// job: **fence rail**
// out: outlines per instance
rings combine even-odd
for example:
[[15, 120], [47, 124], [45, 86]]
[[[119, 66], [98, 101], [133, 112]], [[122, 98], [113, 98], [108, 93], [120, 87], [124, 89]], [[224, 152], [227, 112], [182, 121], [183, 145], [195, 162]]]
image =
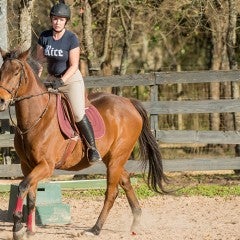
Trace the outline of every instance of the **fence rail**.
[[[158, 86], [168, 84], [186, 84], [224, 82], [233, 82], [239, 84], [240, 76], [238, 71], [200, 71], [196, 72], [164, 72], [136, 75], [113, 76], [101, 77], [85, 77], [85, 84], [87, 88], [112, 87], [139, 86], [150, 86], [151, 92], [151, 100], [143, 103], [150, 115], [152, 129], [156, 137], [160, 144], [212, 144], [240, 144], [240, 131], [210, 131], [188, 130], [160, 130], [158, 127], [158, 115], [165, 114], [179, 114], [202, 113], [236, 113], [240, 112], [240, 103], [239, 99], [204, 100], [194, 101], [185, 100], [179, 101], [158, 101], [159, 97], [159, 93]], [[173, 159], [163, 160], [163, 163], [165, 171], [196, 171], [219, 170], [233, 170], [240, 169], [240, 161], [239, 157], [222, 157], [220, 158], [207, 158], [185, 159]], [[0, 177], [14, 177], [21, 176], [20, 164], [12, 164], [10, 165], [0, 165]], [[13, 139], [14, 135], [9, 133], [0, 135], [0, 148], [3, 149], [13, 147]], [[102, 164], [80, 171], [79, 174], [105, 174], [106, 169], [103, 164]], [[142, 171], [139, 165], [139, 161], [130, 160], [125, 167], [131, 172], [140, 172]], [[0, 112], [0, 119], [9, 119], [9, 112]], [[71, 172], [56, 170], [54, 174], [76, 174], [76, 172]], [[14, 108], [11, 108], [11, 115], [15, 116]]]

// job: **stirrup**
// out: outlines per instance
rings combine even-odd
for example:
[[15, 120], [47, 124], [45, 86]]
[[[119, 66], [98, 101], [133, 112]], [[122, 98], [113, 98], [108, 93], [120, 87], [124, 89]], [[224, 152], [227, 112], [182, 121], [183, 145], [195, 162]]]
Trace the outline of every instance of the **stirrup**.
[[102, 159], [98, 151], [95, 147], [89, 146], [87, 150], [87, 157], [88, 159], [90, 164], [92, 164], [102, 161]]

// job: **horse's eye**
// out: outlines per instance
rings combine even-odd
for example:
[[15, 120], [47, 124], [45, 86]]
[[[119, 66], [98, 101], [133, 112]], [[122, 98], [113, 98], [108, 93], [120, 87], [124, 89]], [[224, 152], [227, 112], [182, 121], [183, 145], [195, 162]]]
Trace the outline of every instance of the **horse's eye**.
[[16, 72], [15, 71], [14, 76], [17, 76], [19, 73], [20, 72]]

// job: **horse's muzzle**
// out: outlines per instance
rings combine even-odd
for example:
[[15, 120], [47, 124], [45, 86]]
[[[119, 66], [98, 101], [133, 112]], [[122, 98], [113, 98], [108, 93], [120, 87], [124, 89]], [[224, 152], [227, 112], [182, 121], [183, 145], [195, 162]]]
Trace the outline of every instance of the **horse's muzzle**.
[[0, 98], [0, 111], [5, 111], [7, 109], [9, 102], [4, 100], [5, 99]]

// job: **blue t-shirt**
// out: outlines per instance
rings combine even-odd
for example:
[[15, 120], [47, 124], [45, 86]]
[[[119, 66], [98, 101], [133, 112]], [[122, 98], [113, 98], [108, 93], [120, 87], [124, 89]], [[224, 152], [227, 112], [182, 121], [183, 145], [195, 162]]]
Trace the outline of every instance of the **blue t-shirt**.
[[44, 55], [45, 55], [47, 59], [48, 73], [52, 75], [60, 75], [62, 74], [68, 69], [69, 65], [69, 51], [74, 48], [79, 47], [79, 42], [77, 36], [73, 33], [71, 31], [65, 30], [65, 32], [61, 39], [57, 40], [53, 40], [53, 32], [52, 30], [48, 30], [43, 32], [42, 32], [39, 38], [38, 43], [40, 45], [44, 48]]

